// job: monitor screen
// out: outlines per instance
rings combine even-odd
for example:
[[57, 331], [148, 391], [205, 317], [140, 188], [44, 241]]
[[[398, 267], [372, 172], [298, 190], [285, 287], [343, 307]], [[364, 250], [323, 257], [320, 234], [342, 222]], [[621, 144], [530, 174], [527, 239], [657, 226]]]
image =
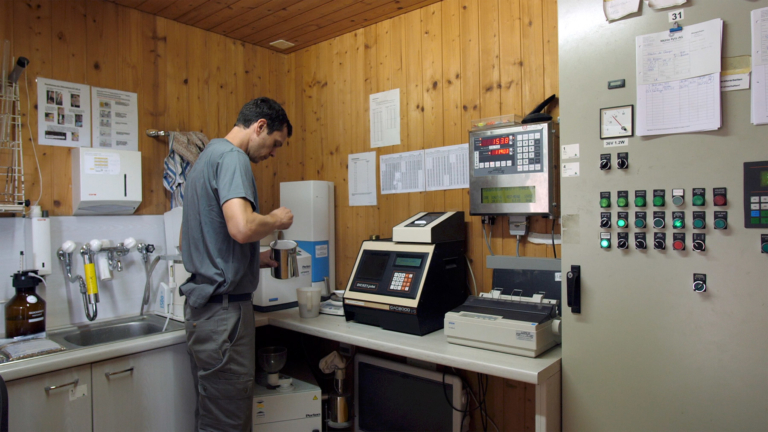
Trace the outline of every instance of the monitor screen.
[[373, 280], [380, 280], [386, 270], [390, 255], [389, 253], [366, 252], [363, 257], [361, 262], [358, 268], [356, 277], [359, 278]]
[[[454, 401], [456, 395], [460, 395], [461, 387], [459, 377], [447, 375], [444, 389], [440, 373], [418, 369], [409, 365], [395, 364], [398, 369], [404, 368], [414, 373], [408, 373], [386, 366], [385, 363], [394, 363], [381, 359], [377, 359], [381, 364], [370, 363], [364, 360], [357, 359], [356, 382], [356, 393], [358, 430], [367, 432], [382, 431], [453, 431], [458, 429], [461, 417], [454, 416], [454, 411], [448, 403], [448, 399]], [[458, 408], [461, 404], [455, 400], [454, 405]], [[436, 376], [426, 376], [432, 373]]]

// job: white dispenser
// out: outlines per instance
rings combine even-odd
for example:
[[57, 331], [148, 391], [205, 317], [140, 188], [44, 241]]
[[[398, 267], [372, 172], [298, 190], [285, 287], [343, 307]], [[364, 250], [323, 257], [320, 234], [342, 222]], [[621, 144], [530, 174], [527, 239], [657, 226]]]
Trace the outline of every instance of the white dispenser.
[[78, 148], [72, 148], [72, 194], [74, 215], [94, 215], [133, 214], [142, 201], [141, 153], [136, 151], [124, 151], [108, 149]]
[[52, 255], [51, 250], [51, 232], [50, 219], [47, 215], [42, 213], [39, 206], [32, 206], [31, 213], [31, 250], [32, 262], [30, 268], [38, 270], [38, 275], [50, 275], [52, 271], [51, 259]]

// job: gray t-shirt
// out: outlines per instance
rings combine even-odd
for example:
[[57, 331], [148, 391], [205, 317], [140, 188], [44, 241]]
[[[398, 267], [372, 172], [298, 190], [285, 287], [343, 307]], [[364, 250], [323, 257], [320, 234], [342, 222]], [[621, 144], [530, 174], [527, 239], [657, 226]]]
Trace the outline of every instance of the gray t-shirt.
[[242, 245], [230, 237], [222, 209], [223, 204], [234, 197], [249, 200], [254, 211], [258, 213], [258, 203], [256, 185], [248, 156], [241, 150], [225, 139], [214, 139], [206, 146], [187, 176], [184, 192], [182, 234], [182, 256], [185, 268], [192, 275], [180, 288], [181, 293], [186, 296], [190, 305], [197, 308], [204, 306], [212, 295], [253, 293], [258, 286], [259, 278], [259, 241]]

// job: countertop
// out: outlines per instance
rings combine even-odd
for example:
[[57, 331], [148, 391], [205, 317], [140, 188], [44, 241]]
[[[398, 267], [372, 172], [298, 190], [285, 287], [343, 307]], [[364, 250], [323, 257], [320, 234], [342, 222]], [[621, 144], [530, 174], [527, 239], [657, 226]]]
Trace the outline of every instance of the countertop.
[[315, 318], [300, 318], [297, 308], [267, 313], [255, 312], [256, 327], [270, 325], [311, 335], [406, 357], [518, 381], [535, 384], [542, 384], [550, 377], [561, 370], [561, 347], [557, 346], [536, 358], [531, 358], [447, 343], [443, 329], [424, 336], [419, 336], [385, 330], [378, 327], [346, 321], [343, 316], [334, 316], [322, 314]]

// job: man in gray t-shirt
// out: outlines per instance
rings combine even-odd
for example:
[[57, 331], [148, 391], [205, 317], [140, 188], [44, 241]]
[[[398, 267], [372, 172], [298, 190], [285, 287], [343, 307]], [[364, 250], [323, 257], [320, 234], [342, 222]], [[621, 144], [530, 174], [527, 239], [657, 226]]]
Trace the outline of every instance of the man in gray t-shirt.
[[273, 100], [262, 97], [250, 101], [242, 108], [235, 126], [225, 138], [210, 141], [187, 176], [186, 181], [181, 235], [182, 255], [185, 268], [192, 275], [180, 288], [181, 295], [186, 296], [185, 315], [187, 340], [195, 386], [198, 394], [196, 416], [198, 430], [250, 430], [255, 366], [255, 328], [251, 297], [259, 282], [259, 268], [275, 266], [267, 252], [259, 255], [259, 241], [274, 231], [290, 228], [293, 220], [291, 210], [281, 207], [266, 215], [259, 214], [256, 186], [250, 162], [257, 163], [275, 155], [276, 149], [282, 146], [292, 134], [292, 127], [283, 108]]

